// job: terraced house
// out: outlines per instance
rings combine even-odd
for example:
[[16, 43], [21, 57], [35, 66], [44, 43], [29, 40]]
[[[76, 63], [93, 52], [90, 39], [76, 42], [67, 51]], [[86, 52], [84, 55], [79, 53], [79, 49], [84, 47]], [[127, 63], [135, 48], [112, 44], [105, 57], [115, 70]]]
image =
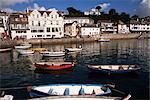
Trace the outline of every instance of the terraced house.
[[39, 11], [35, 9], [36, 10], [31, 11], [27, 11], [29, 24], [30, 31], [30, 35], [29, 33], [28, 38], [59, 38], [64, 37], [64, 28], [63, 17], [63, 13], [55, 9], [51, 9], [46, 11]]

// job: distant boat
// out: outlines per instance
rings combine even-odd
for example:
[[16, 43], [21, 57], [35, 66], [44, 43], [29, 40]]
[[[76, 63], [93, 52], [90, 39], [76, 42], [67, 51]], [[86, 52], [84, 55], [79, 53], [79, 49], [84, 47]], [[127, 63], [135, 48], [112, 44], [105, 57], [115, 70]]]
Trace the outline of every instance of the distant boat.
[[11, 51], [13, 49], [11, 48], [6, 48], [4, 49], [0, 49], [0, 52], [4, 52]]
[[80, 51], [83, 49], [81, 48], [65, 48], [65, 51], [71, 52], [75, 52]]
[[110, 40], [111, 39], [102, 38], [97, 41], [102, 42], [109, 42]]
[[50, 85], [36, 86], [30, 86], [27, 88], [29, 93], [30, 93], [31, 98], [32, 97], [47, 96], [102, 96], [107, 95], [111, 93], [111, 91], [106, 85], [98, 84], [48, 84]]
[[30, 55], [34, 54], [34, 51], [30, 50], [17, 50], [20, 54], [25, 55]]
[[27, 49], [33, 46], [31, 45], [33, 44], [25, 43], [17, 46], [14, 46], [16, 50], [17, 49]]
[[134, 72], [140, 69], [141, 68], [136, 65], [88, 65], [88, 68], [93, 71], [95, 72], [108, 73], [125, 73]]
[[60, 70], [72, 68], [74, 65], [75, 64], [71, 62], [57, 61], [53, 61], [49, 62], [43, 62], [35, 63], [34, 66], [38, 69], [52, 70]]
[[41, 52], [39, 53], [44, 52], [49, 50], [45, 48], [44, 48], [31, 48], [27, 50], [32, 50], [34, 52]]
[[65, 52], [55, 52], [43, 51], [45, 52], [40, 52], [44, 55], [42, 56], [49, 57], [60, 57], [65, 55]]

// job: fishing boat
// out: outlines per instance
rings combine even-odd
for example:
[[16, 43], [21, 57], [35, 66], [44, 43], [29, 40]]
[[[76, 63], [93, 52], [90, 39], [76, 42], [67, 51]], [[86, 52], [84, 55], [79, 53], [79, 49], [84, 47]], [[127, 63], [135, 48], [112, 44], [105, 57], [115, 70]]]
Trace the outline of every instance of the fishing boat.
[[136, 65], [88, 65], [88, 68], [93, 71], [96, 72], [109, 73], [125, 73], [134, 72], [140, 69], [141, 68]]
[[45, 48], [44, 48], [31, 48], [27, 50], [32, 50], [34, 52], [41, 52], [39, 53], [44, 52], [49, 50]]
[[33, 44], [25, 43], [17, 46], [14, 46], [16, 50], [17, 49], [27, 49], [31, 47], [32, 45]]
[[89, 95], [94, 96], [102, 96], [110, 94], [111, 92], [110, 88], [105, 85], [99, 84], [49, 84], [49, 85], [33, 86], [31, 86], [27, 87], [28, 91], [29, 92], [31, 97], [35, 97], [50, 96], [91, 96]]
[[111, 39], [102, 38], [97, 41], [102, 42], [109, 42], [110, 40]]
[[72, 68], [74, 65], [74, 63], [72, 62], [56, 61], [53, 61], [49, 62], [43, 62], [35, 63], [34, 66], [38, 69], [52, 70], [60, 70]]
[[43, 51], [45, 52], [40, 52], [44, 55], [42, 56], [49, 57], [60, 57], [65, 55], [65, 52], [55, 52]]
[[30, 55], [34, 54], [34, 51], [30, 50], [17, 50], [20, 54], [25, 55]]
[[11, 48], [6, 48], [4, 49], [0, 49], [0, 52], [4, 52], [11, 51], [13, 49]]

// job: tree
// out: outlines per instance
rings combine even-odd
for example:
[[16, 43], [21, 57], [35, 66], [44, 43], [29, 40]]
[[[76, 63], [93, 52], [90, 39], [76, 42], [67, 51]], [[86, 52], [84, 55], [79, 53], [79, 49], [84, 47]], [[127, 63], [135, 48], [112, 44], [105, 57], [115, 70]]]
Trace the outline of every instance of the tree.
[[80, 16], [85, 14], [79, 10], [76, 9], [72, 7], [68, 7], [67, 9], [69, 13], [70, 16]]
[[134, 15], [130, 18], [135, 20], [139, 18], [138, 15]]
[[117, 22], [119, 18], [119, 16], [115, 9], [110, 9], [109, 12], [108, 16], [110, 20], [115, 21], [113, 22]]
[[126, 12], [122, 12], [119, 17], [121, 17], [119, 19], [125, 23], [129, 23], [130, 19], [130, 15], [125, 13]]

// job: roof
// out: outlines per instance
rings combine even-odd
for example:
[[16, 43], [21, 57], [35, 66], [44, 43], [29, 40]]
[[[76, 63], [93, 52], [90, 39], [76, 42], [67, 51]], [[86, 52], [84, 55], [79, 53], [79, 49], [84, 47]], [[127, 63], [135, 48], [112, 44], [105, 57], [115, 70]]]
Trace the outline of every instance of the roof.
[[[90, 17], [71, 17], [65, 16], [64, 19], [91, 19]], [[94, 19], [92, 19], [92, 20], [93, 20]]]
[[114, 23], [110, 20], [98, 20], [97, 23]]

